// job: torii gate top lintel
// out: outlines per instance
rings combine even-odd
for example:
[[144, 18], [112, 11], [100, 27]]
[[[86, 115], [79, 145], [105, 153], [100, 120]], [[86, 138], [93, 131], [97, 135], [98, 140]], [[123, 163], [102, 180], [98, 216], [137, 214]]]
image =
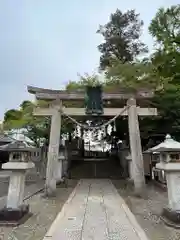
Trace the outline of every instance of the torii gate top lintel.
[[[30, 86], [27, 87], [28, 92], [35, 95], [36, 99], [43, 100], [53, 100], [57, 99], [66, 100], [84, 100], [84, 98], [85, 92], [81, 91], [74, 91], [60, 90], [56, 90], [41, 88]], [[127, 89], [125, 89], [121, 88], [121, 89], [115, 92], [103, 92], [102, 96], [103, 100], [128, 99], [131, 97], [135, 97], [137, 99], [149, 99], [153, 97], [153, 91], [146, 89], [140, 89], [134, 93], [131, 91], [127, 91]]]
[[[34, 94], [37, 100], [44, 100], [52, 102], [56, 102], [57, 100], [72, 101], [76, 101], [81, 102], [85, 100], [85, 92], [81, 91], [72, 92], [64, 90], [55, 90], [28, 86], [27, 88], [29, 93]], [[145, 89], [141, 89], [136, 92], [136, 94], [128, 92], [125, 90], [121, 89], [121, 91], [113, 92], [103, 92], [102, 97], [103, 101], [116, 101], [118, 106], [122, 105], [122, 102], [125, 102], [125, 106], [127, 101], [127, 100], [131, 98], [131, 97], [135, 98], [141, 102], [146, 99], [149, 99], [153, 97], [153, 92]], [[64, 108], [63, 112], [68, 115], [75, 116], [85, 116], [85, 108], [81, 107], [79, 108]], [[143, 108], [137, 107], [138, 115], [142, 116], [157, 115], [157, 109], [155, 108], [148, 108], [150, 107]], [[116, 108], [108, 107], [107, 104], [105, 108], [104, 106], [104, 112], [103, 116], [115, 116], [115, 115], [123, 110], [123, 108]], [[34, 114], [38, 116], [45, 116], [54, 114], [52, 109], [43, 108], [39, 108], [34, 110]], [[121, 115], [128, 115], [128, 114], [127, 110]]]

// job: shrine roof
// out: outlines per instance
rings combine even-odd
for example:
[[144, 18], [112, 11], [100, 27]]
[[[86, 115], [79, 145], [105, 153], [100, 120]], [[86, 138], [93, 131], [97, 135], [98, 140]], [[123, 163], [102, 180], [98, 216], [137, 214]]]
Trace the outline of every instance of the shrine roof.
[[[43, 100], [53, 100], [57, 99], [66, 100], [84, 100], [85, 95], [85, 91], [82, 90], [78, 91], [57, 90], [41, 88], [30, 86], [27, 87], [28, 92], [35, 95], [36, 99]], [[110, 100], [127, 99], [131, 97], [135, 97], [137, 99], [148, 99], [153, 97], [153, 91], [148, 89], [140, 89], [135, 92], [130, 91], [129, 89], [122, 88], [115, 91], [113, 91], [103, 92], [102, 95], [103, 100]]]

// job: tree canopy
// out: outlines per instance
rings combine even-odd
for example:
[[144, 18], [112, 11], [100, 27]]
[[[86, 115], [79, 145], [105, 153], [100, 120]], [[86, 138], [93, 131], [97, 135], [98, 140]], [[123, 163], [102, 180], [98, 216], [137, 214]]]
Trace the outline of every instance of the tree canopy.
[[118, 8], [115, 13], [111, 14], [110, 19], [108, 23], [104, 25], [100, 25], [97, 33], [101, 34], [104, 38], [104, 42], [99, 45], [98, 48], [101, 54], [100, 61], [100, 69], [105, 70], [106, 68], [111, 66], [111, 61], [115, 59], [121, 61], [122, 63], [131, 62], [139, 55], [148, 51], [146, 45], [140, 40], [141, 32], [142, 34], [143, 21], [139, 19], [139, 14], [136, 13], [135, 10], [129, 10], [123, 14]]
[[180, 50], [180, 27], [179, 29], [180, 21], [180, 4], [169, 7], [169, 8], [166, 9], [164, 8], [160, 8], [157, 12], [154, 18], [153, 18], [149, 27], [149, 31], [161, 48], [166, 50], [167, 51], [171, 51], [176, 50], [176, 51]]

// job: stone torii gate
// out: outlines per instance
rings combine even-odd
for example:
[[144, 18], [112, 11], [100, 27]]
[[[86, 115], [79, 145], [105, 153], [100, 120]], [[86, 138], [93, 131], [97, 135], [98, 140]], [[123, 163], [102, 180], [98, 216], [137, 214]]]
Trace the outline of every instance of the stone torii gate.
[[[39, 116], [51, 116], [51, 122], [50, 137], [48, 153], [48, 159], [46, 175], [46, 194], [51, 195], [56, 189], [56, 171], [58, 159], [60, 140], [62, 109], [64, 114], [76, 117], [77, 116], [85, 116], [85, 108], [69, 108], [63, 107], [63, 101], [84, 101], [85, 93], [79, 92], [71, 92], [56, 90], [47, 89], [28, 86], [28, 92], [35, 95], [37, 100], [45, 100], [50, 102], [49, 107], [45, 108], [38, 107], [34, 109], [34, 115]], [[157, 108], [141, 108], [136, 106], [136, 100], [145, 99], [149, 99], [153, 97], [153, 93], [149, 91], [142, 89], [144, 90], [139, 90], [136, 94], [120, 92], [118, 93], [103, 93], [102, 97], [104, 101], [121, 100], [125, 100], [127, 109], [123, 108], [104, 108], [104, 112], [103, 116], [114, 116], [123, 111], [123, 109], [126, 110], [122, 113], [123, 117], [128, 115], [128, 121], [130, 141], [130, 147], [131, 151], [133, 168], [134, 169], [133, 176], [136, 194], [141, 194], [144, 189], [145, 185], [143, 159], [141, 143], [138, 116], [150, 116], [157, 115]]]

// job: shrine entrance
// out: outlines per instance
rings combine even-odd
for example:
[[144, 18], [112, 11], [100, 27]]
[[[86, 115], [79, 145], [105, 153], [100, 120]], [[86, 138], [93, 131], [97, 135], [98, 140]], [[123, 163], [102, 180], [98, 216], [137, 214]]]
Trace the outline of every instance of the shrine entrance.
[[116, 140], [116, 146], [115, 151], [112, 152], [112, 148], [114, 139], [112, 137], [112, 132], [116, 132], [116, 119], [119, 115], [118, 113], [114, 118], [113, 116], [109, 119], [105, 119], [102, 95], [102, 86], [92, 87], [87, 86], [86, 90], [85, 101], [85, 119], [82, 120], [81, 123], [74, 118], [67, 116], [76, 126], [75, 132], [74, 132], [77, 142], [74, 150], [79, 148], [80, 154], [71, 159], [71, 163], [69, 167], [69, 178], [74, 178], [78, 179], [85, 178], [109, 178], [118, 179], [122, 177], [122, 171], [120, 163], [120, 159], [118, 157], [118, 149]]
[[[143, 103], [143, 99], [148, 99], [153, 96], [152, 92], [145, 90], [140, 90], [135, 93], [129, 92], [123, 90], [115, 93], [109, 92], [103, 92], [101, 86], [93, 87], [88, 87], [85, 92], [74, 92], [54, 90], [39, 88], [28, 86], [28, 91], [32, 94], [34, 94], [37, 100], [45, 100], [47, 103], [46, 107], [38, 106], [34, 109], [34, 115], [39, 116], [51, 116], [51, 121], [50, 138], [49, 145], [46, 178], [46, 190], [51, 192], [56, 189], [56, 182], [64, 175], [69, 176], [64, 171], [59, 155], [59, 151], [61, 130], [61, 118], [63, 117], [67, 118], [80, 128], [78, 139], [79, 139], [80, 147], [78, 152], [76, 146], [71, 143], [65, 144], [66, 158], [68, 167], [66, 169], [66, 172], [68, 168], [70, 173], [69, 177], [73, 177], [73, 173], [76, 178], [114, 178], [118, 176], [120, 179], [123, 163], [122, 165], [117, 156], [118, 154], [112, 154], [111, 149], [104, 158], [104, 159], [97, 156], [90, 157], [85, 155], [84, 143], [85, 141], [84, 135], [86, 130], [91, 130], [95, 131], [101, 129], [102, 134], [106, 135], [108, 125], [116, 125], [116, 119], [119, 117], [127, 116], [129, 133], [130, 147], [134, 171], [134, 179], [135, 188], [140, 189], [145, 184], [142, 152], [138, 120], [138, 116], [146, 116], [157, 115], [157, 110], [154, 108], [150, 108], [147, 104], [143, 104], [143, 108], [137, 107], [136, 103], [141, 104]], [[91, 121], [91, 125], [86, 121], [83, 123], [77, 121], [81, 117], [85, 117]], [[70, 101], [72, 106], [81, 106], [78, 108], [68, 107]], [[102, 121], [106, 116], [109, 120]], [[72, 153], [76, 151], [76, 155]], [[90, 143], [93, 141], [90, 138]], [[84, 98], [85, 100], [85, 107], [84, 104]], [[119, 108], [116, 107], [118, 104]], [[94, 121], [95, 119], [99, 121]]]
[[122, 169], [120, 166], [120, 162], [118, 158], [114, 159], [115, 158], [109, 158], [105, 159], [96, 159], [90, 160], [90, 159], [82, 161], [73, 161], [71, 166], [70, 169], [70, 178], [73, 179], [92, 178], [101, 178], [118, 179], [122, 178], [122, 174], [121, 173]]

